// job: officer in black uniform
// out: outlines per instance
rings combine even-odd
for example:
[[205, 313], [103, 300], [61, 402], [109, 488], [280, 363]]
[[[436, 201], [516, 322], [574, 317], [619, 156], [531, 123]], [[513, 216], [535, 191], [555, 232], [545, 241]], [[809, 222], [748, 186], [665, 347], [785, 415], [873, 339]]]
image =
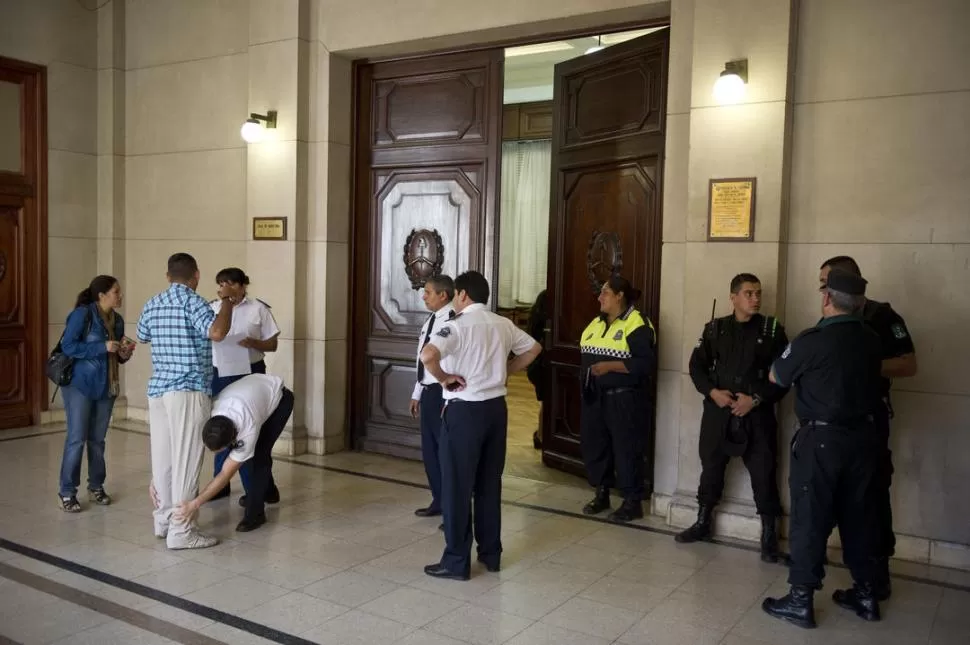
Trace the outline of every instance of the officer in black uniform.
[[774, 317], [760, 315], [762, 290], [759, 279], [752, 274], [743, 273], [734, 277], [730, 286], [734, 314], [707, 323], [690, 358], [689, 369], [694, 386], [704, 397], [699, 446], [702, 471], [697, 496], [699, 506], [697, 522], [675, 537], [677, 542], [687, 543], [706, 538], [711, 534], [713, 510], [722, 497], [726, 468], [731, 457], [742, 457], [749, 472], [757, 510], [762, 520], [761, 557], [764, 562], [778, 562], [776, 520], [782, 513], [777, 483], [777, 423], [774, 406], [788, 391], [769, 382], [768, 375], [772, 362], [781, 355], [788, 343], [784, 329]]
[[879, 338], [861, 319], [866, 280], [843, 270], [831, 270], [822, 294], [823, 320], [797, 337], [771, 368], [770, 381], [784, 387], [796, 386], [795, 410], [800, 426], [792, 440], [789, 483], [791, 499], [790, 533], [791, 561], [789, 594], [779, 599], [765, 598], [762, 607], [768, 614], [806, 628], [815, 628], [813, 595], [822, 586], [823, 566], [827, 540], [833, 526], [839, 526], [845, 564], [849, 567], [855, 584], [852, 589], [835, 591], [833, 601], [867, 620], [880, 620], [879, 605], [873, 594], [871, 549], [875, 531], [871, 530], [871, 513], [867, 513], [868, 490], [874, 473], [877, 443], [871, 412], [879, 395], [881, 351]]
[[[890, 493], [893, 471], [892, 454], [889, 446], [890, 422], [893, 416], [890, 394], [893, 378], [914, 376], [917, 372], [917, 363], [914, 345], [904, 320], [889, 304], [866, 299], [863, 311], [863, 318], [880, 338], [882, 345], [882, 371], [880, 399], [874, 411], [874, 417], [879, 443], [879, 450], [871, 492], [871, 503], [875, 516], [877, 534], [873, 552], [875, 559], [874, 584], [876, 598], [880, 601], [888, 599], [891, 594], [889, 571], [889, 559], [894, 554], [895, 540], [892, 523], [891, 497]], [[820, 288], [825, 288], [829, 270], [837, 268], [862, 276], [858, 264], [850, 256], [839, 256], [827, 260], [820, 268]]]
[[616, 482], [624, 499], [623, 504], [608, 516], [609, 521], [624, 523], [643, 517], [642, 502], [645, 494], [652, 494], [652, 477], [649, 482], [651, 491], [644, 491], [644, 458], [653, 443], [650, 380], [656, 369], [656, 336], [652, 323], [634, 307], [641, 293], [625, 278], [615, 275], [603, 284], [599, 297], [600, 313], [585, 329], [580, 340], [581, 351], [582, 407], [580, 446], [589, 482], [596, 490], [595, 497], [582, 509], [585, 514], [594, 515], [610, 508], [610, 490]]

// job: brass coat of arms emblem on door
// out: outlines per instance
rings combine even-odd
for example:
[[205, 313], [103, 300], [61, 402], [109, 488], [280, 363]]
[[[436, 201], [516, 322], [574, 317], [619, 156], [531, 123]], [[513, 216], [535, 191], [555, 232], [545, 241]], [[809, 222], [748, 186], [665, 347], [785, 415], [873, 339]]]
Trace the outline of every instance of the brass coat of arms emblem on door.
[[427, 280], [441, 274], [444, 260], [444, 247], [442, 239], [437, 230], [419, 229], [412, 229], [405, 242], [403, 259], [405, 267], [405, 271], [413, 289], [421, 289]]
[[623, 256], [618, 235], [614, 232], [603, 232], [594, 230], [590, 240], [587, 255], [587, 275], [592, 291], [598, 295], [603, 285], [610, 277], [621, 272], [623, 265]]

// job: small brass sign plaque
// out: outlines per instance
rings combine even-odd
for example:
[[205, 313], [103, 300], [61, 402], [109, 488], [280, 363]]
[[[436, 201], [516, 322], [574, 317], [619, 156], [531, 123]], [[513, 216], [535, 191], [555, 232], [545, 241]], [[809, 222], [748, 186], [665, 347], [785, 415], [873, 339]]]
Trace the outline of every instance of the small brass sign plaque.
[[273, 241], [286, 240], [287, 228], [287, 218], [283, 217], [259, 217], [253, 219], [253, 226], [252, 239], [258, 241]]
[[737, 178], [735, 179], [710, 179], [708, 234], [708, 241], [754, 241], [755, 199], [756, 178]]

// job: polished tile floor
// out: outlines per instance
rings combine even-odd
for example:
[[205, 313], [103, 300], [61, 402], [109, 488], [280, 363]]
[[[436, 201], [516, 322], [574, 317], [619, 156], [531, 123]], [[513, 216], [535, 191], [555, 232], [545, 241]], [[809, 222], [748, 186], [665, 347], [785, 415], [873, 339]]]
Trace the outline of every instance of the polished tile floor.
[[440, 556], [442, 541], [435, 519], [417, 519], [411, 511], [428, 500], [420, 464], [356, 453], [276, 462], [276, 475], [284, 500], [270, 511], [270, 523], [254, 533], [236, 534], [233, 529], [240, 516], [238, 484], [231, 499], [210, 504], [200, 515], [203, 528], [224, 540], [217, 548], [170, 553], [153, 535], [147, 489], [149, 474], [148, 439], [134, 426], [110, 430], [108, 451], [110, 508], [91, 506], [82, 492], [83, 513], [69, 516], [58, 509], [54, 495], [64, 433], [49, 427], [0, 434], [0, 643], [229, 643], [320, 643], [338, 645], [444, 645], [509, 643], [513, 645], [699, 645], [846, 644], [965, 645], [970, 642], [970, 574], [909, 564], [898, 565], [894, 598], [884, 605], [884, 622], [869, 625], [836, 608], [828, 598], [831, 589], [848, 581], [844, 569], [830, 567], [826, 590], [818, 596], [819, 630], [804, 631], [768, 619], [759, 608], [764, 594], [785, 592], [785, 568], [761, 563], [752, 551], [730, 545], [677, 545], [656, 519], [633, 528], [612, 526], [573, 515], [589, 495], [581, 483], [546, 483], [509, 475], [505, 484], [503, 571], [494, 575], [474, 567], [469, 583], [428, 579], [420, 569]]

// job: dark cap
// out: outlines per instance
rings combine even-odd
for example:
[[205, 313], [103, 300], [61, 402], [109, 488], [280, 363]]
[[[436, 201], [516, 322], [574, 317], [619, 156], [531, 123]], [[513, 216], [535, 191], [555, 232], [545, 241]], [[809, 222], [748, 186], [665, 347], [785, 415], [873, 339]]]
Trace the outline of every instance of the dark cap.
[[865, 295], [867, 281], [862, 277], [842, 269], [834, 268], [829, 273], [826, 280], [826, 285], [829, 289], [843, 293], [848, 295], [861, 296]]

